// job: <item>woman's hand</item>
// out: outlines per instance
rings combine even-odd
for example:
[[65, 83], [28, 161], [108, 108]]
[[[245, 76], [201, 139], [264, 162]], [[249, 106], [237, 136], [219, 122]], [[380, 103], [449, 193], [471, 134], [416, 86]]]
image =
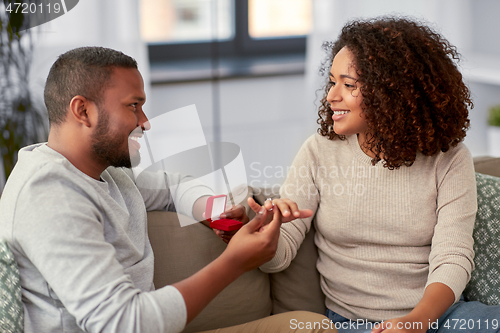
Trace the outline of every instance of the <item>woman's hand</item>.
[[[253, 198], [248, 198], [248, 203], [251, 209], [256, 213], [263, 207], [268, 211], [272, 211], [274, 209], [279, 209], [282, 217], [281, 219], [282, 223], [289, 222], [298, 218], [306, 218], [312, 216], [313, 212], [309, 209], [299, 210], [297, 204], [291, 200], [287, 199], [276, 199], [272, 200], [270, 199], [266, 200], [263, 206], [260, 206]], [[245, 224], [249, 219], [243, 206], [238, 205], [221, 214], [221, 218], [227, 218], [241, 221]], [[221, 238], [225, 243], [228, 243], [237, 231], [226, 231], [214, 229], [214, 231], [220, 239]], [[267, 218], [263, 225], [267, 224], [273, 219], [273, 214], [268, 214]]]
[[375, 325], [371, 332], [372, 333], [378, 333], [382, 332], [387, 333], [399, 332], [410, 333], [425, 333], [429, 327], [429, 323], [414, 317], [409, 314], [409, 315], [385, 321]]
[[440, 318], [453, 303], [455, 298], [453, 291], [446, 285], [442, 283], [436, 282], [428, 285], [421, 300], [413, 310], [407, 315], [402, 317], [389, 320], [382, 323], [371, 331], [371, 333], [378, 333], [382, 332], [386, 333], [399, 332], [426, 332], [430, 325]]
[[[298, 218], [305, 218], [309, 217], [313, 215], [313, 211], [309, 209], [300, 210], [295, 202], [291, 200], [287, 199], [275, 199], [273, 200], [269, 199], [264, 202], [263, 206], [268, 212], [274, 209], [278, 209], [281, 213], [282, 217], [282, 223], [290, 222]], [[254, 198], [249, 198], [248, 201], [250, 208], [257, 213], [262, 206], [261, 206], [252, 199]], [[273, 216], [267, 216], [266, 224], [270, 222]]]

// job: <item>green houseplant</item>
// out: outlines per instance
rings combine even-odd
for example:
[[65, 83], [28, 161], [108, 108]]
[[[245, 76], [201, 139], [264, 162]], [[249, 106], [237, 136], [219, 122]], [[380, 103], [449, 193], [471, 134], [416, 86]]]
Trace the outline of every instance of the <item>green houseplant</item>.
[[500, 105], [497, 105], [490, 108], [489, 110], [488, 125], [489, 125], [488, 132], [488, 137], [489, 155], [497, 157], [500, 157]]
[[19, 149], [26, 145], [45, 140], [47, 136], [47, 122], [40, 109], [34, 104], [32, 95], [29, 86], [29, 76], [33, 51], [33, 36], [32, 29], [21, 29], [26, 26], [29, 17], [23, 15], [22, 11], [7, 13], [6, 8], [10, 0], [1, 0], [0, 5], [0, 157], [0, 168], [0, 194], [3, 187], [2, 178], [7, 179], [17, 160], [17, 153]]
[[495, 105], [497, 106], [494, 106], [489, 109], [489, 114], [488, 123], [491, 127], [492, 126], [500, 127], [500, 105]]

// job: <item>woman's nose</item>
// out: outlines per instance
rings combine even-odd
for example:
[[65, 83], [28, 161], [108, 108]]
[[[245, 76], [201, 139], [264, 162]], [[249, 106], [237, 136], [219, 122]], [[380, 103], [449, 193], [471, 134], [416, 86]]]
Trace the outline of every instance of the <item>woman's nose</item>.
[[336, 102], [340, 101], [342, 99], [338, 89], [336, 85], [332, 85], [332, 86], [329, 91], [327, 96], [327, 100], [329, 103]]

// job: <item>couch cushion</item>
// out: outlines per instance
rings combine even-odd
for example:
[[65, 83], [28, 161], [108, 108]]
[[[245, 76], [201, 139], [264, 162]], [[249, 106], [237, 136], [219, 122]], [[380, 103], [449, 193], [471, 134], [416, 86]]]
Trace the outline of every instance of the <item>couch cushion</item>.
[[[287, 269], [281, 272], [270, 274], [271, 284], [271, 292], [273, 300], [273, 314], [283, 313], [281, 312], [304, 310], [324, 314], [326, 310], [325, 303], [325, 298], [320, 286], [320, 275], [316, 268], [316, 264], [318, 256], [317, 249], [314, 242], [315, 229], [313, 225], [303, 242], [296, 256]], [[280, 196], [271, 189], [249, 189], [249, 193], [261, 206], [267, 198], [276, 198]], [[253, 216], [252, 211], [248, 216]]]
[[[212, 230], [200, 223], [196, 223], [185, 227], [181, 227], [176, 214], [171, 212], [148, 212], [148, 224], [149, 236], [155, 256], [155, 267], [154, 282], [156, 288], [175, 283], [192, 275], [219, 256], [226, 249], [226, 244], [216, 236]], [[272, 306], [270, 294], [270, 284], [268, 275], [257, 269], [244, 274], [221, 292], [186, 328], [183, 332], [194, 332], [231, 326], [262, 318], [270, 315]]]
[[273, 301], [273, 314], [283, 313], [282, 312], [302, 310], [325, 314], [326, 310], [325, 303], [325, 296], [322, 291], [320, 285], [320, 275], [316, 268], [316, 264], [318, 256], [317, 249], [314, 242], [315, 228], [311, 227], [294, 259], [286, 270], [278, 273], [270, 274], [271, 280], [271, 286]]
[[471, 275], [471, 279], [464, 292], [464, 295], [467, 300], [479, 301], [489, 305], [496, 304], [500, 304], [500, 195], [500, 178], [476, 173], [478, 208], [473, 236], [474, 237], [475, 263], [475, 269]]
[[23, 332], [23, 307], [21, 299], [21, 289], [19, 279], [19, 274], [17, 264], [6, 242], [2, 240], [0, 243], [0, 332], [6, 333]]

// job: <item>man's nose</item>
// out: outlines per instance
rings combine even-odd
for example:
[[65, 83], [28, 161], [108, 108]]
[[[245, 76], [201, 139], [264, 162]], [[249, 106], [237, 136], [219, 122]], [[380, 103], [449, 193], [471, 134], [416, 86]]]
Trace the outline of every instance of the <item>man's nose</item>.
[[139, 124], [144, 132], [151, 129], [151, 126], [149, 120], [143, 111], [141, 111], [139, 119]]
[[143, 123], [142, 122], [141, 128], [142, 126], [143, 131], [147, 131], [151, 129], [151, 126], [149, 120], [147, 121]]

